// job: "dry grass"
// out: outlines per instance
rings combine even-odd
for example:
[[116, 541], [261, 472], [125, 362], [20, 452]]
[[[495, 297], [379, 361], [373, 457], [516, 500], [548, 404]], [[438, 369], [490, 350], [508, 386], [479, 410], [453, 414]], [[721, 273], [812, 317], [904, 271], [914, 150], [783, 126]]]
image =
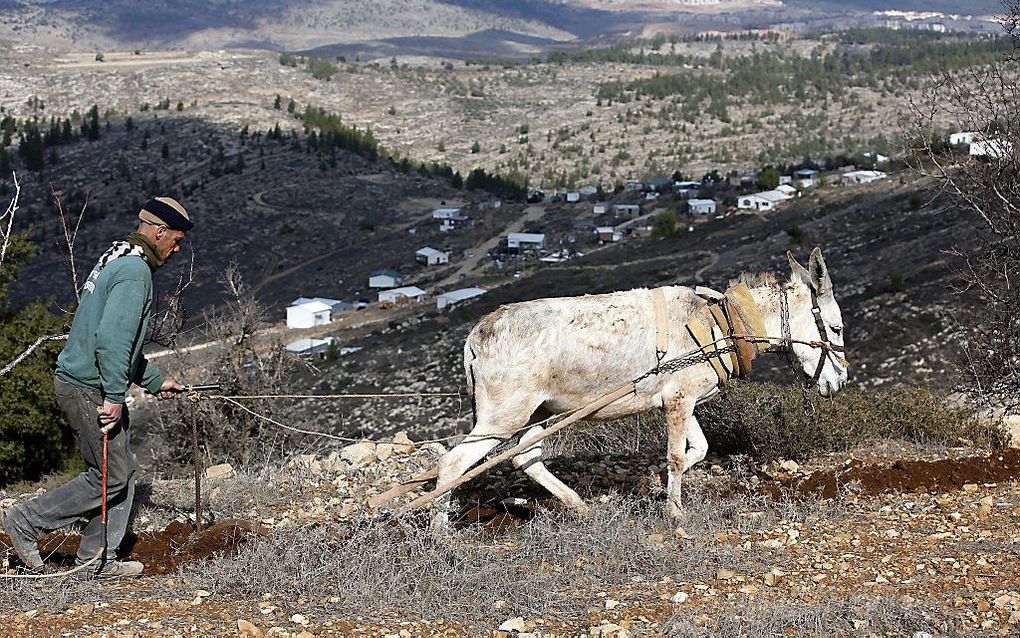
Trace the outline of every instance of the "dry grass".
[[743, 638], [767, 638], [775, 636], [863, 636], [879, 635], [894, 636], [913, 635], [918, 632], [936, 633], [926, 620], [920, 606], [889, 597], [852, 596], [846, 599], [837, 599], [815, 604], [786, 604], [771, 602], [747, 607], [741, 614], [722, 616], [708, 627], [698, 626], [678, 611], [663, 628], [663, 634], [675, 638], [718, 636], [739, 636]]
[[[890, 389], [851, 388], [829, 400], [816, 393], [785, 385], [745, 382], [731, 384], [720, 397], [699, 407], [696, 414], [714, 453], [746, 454], [757, 461], [792, 459], [802, 460], [827, 453], [890, 440], [921, 445], [966, 445], [995, 448], [1003, 446], [1004, 436], [999, 426], [975, 418], [971, 412], [953, 403], [945, 396], [920, 387], [902, 387]], [[665, 449], [665, 427], [662, 413], [656, 411], [612, 422], [582, 425], [553, 437], [546, 449], [553, 455], [578, 455], [588, 453], [635, 451], [647, 446]]]

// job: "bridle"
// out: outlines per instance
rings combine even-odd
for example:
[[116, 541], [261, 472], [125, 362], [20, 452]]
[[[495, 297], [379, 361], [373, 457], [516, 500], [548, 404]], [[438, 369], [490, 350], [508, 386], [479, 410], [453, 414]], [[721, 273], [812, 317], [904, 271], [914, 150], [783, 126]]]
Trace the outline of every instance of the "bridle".
[[[812, 286], [808, 286], [811, 295], [812, 313], [821, 340], [816, 345], [808, 344], [812, 347], [816, 347], [820, 350], [819, 359], [809, 384], [815, 385], [819, 382], [825, 363], [831, 356], [839, 360], [845, 368], [849, 369], [849, 364], [842, 355], [846, 352], [844, 346], [833, 344], [829, 338], [827, 329], [821, 315], [821, 310], [817, 293]], [[786, 287], [783, 287], [780, 302], [782, 337], [784, 342], [780, 345], [785, 351], [788, 363], [797, 371], [798, 363], [794, 355], [792, 331], [790, 317], [789, 302]], [[832, 364], [835, 368], [835, 360]]]

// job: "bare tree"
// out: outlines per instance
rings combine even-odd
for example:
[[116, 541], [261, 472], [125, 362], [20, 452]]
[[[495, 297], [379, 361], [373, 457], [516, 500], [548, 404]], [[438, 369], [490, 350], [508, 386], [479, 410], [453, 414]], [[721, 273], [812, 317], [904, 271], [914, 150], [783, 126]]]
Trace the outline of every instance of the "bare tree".
[[[222, 309], [206, 315], [204, 336], [210, 346], [200, 351], [201, 355], [177, 360], [177, 365], [188, 368], [178, 372], [179, 377], [191, 379], [195, 383], [220, 383], [222, 395], [268, 395], [281, 393], [289, 377], [299, 366], [299, 360], [287, 353], [279, 341], [259, 333], [265, 326], [265, 310], [251, 292], [236, 266], [231, 263], [221, 280], [227, 294], [227, 300]], [[203, 456], [211, 462], [229, 461], [247, 463], [254, 457], [271, 455], [281, 449], [288, 436], [253, 416], [251, 412], [277, 419], [283, 418], [284, 407], [270, 399], [256, 399], [243, 402], [250, 412], [224, 401], [201, 401], [193, 408], [184, 401], [161, 404], [158, 418], [166, 453], [172, 460], [186, 463], [192, 458], [191, 419], [196, 417], [200, 440], [206, 445]]]
[[[964, 351], [960, 366], [967, 392], [982, 402], [1012, 411], [1020, 406], [1020, 188], [1020, 34], [1020, 0], [1005, 0], [1003, 23], [1007, 36], [1013, 39], [1014, 48], [1001, 63], [967, 73], [952, 74], [946, 70], [933, 79], [924, 101], [913, 103], [911, 129], [913, 144], [911, 162], [916, 170], [929, 177], [964, 209], [972, 212], [981, 223], [977, 243], [953, 250], [962, 265], [957, 293], [967, 296], [967, 309], [955, 313], [952, 319]], [[941, 125], [947, 124], [970, 135], [969, 144], [949, 145]]]
[[56, 206], [64, 243], [54, 241], [55, 246], [60, 253], [69, 272], [76, 301], [80, 301], [81, 290], [78, 283], [78, 276], [74, 253], [75, 243], [89, 202], [89, 192], [84, 195], [81, 208], [73, 224], [69, 215], [65, 212], [60, 192], [55, 189], [51, 182], [50, 189], [52, 198]]
[[156, 298], [146, 340], [149, 343], [154, 343], [169, 348], [174, 347], [184, 325], [189, 317], [184, 304], [184, 297], [187, 289], [194, 281], [194, 251], [193, 246], [189, 244], [190, 259], [178, 275], [177, 283], [172, 290]]

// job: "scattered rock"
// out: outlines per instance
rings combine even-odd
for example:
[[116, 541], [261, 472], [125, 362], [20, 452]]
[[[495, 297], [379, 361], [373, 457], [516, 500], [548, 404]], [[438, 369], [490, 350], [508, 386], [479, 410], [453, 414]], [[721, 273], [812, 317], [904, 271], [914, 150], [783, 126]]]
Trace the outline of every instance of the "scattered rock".
[[1009, 446], [1016, 449], [1020, 449], [1020, 415], [1010, 415], [1003, 418], [1002, 424], [1006, 437]]
[[349, 462], [356, 467], [362, 467], [373, 463], [377, 460], [376, 449], [376, 445], [370, 441], [363, 441], [344, 447], [341, 453], [341, 458]]
[[388, 443], [380, 443], [376, 445], [375, 452], [376, 458], [381, 461], [387, 460], [393, 456], [395, 452], [395, 445]]
[[589, 636], [592, 638], [629, 638], [630, 635], [627, 629], [613, 623], [605, 623], [598, 626], [589, 628]]
[[671, 597], [671, 602], [675, 604], [683, 604], [689, 599], [689, 595], [685, 592], [679, 591]]
[[610, 610], [614, 609], [620, 605], [620, 601], [615, 600], [611, 599], [607, 599], [605, 602], [605, 609]]
[[252, 638], [263, 638], [266, 634], [258, 627], [249, 621], [241, 619], [237, 621], [237, 625], [238, 631], [241, 636], [246, 636]]
[[401, 431], [396, 434], [393, 439], [393, 444], [395, 448], [395, 452], [398, 454], [412, 454], [415, 450], [415, 446], [412, 440], [407, 435], [405, 432]]
[[293, 623], [304, 626], [309, 624], [310, 621], [303, 615], [296, 613], [291, 616], [290, 619]]
[[515, 617], [507, 619], [498, 627], [498, 631], [522, 633], [528, 629], [527, 628], [522, 617]]
[[207, 468], [205, 474], [207, 479], [211, 480], [220, 479], [226, 479], [234, 477], [236, 474], [231, 464], [227, 463], [214, 465]]
[[787, 472], [797, 472], [800, 468], [799, 464], [792, 460], [786, 460], [779, 463], [779, 468]]

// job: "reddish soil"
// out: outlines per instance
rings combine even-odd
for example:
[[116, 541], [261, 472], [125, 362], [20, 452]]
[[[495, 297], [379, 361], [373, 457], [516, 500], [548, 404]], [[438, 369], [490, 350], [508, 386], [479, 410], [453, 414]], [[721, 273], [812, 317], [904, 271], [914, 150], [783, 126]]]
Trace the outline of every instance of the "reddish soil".
[[[173, 522], [160, 532], [127, 533], [118, 553], [122, 559], [137, 560], [145, 565], [148, 574], [165, 574], [171, 572], [180, 564], [206, 559], [219, 555], [234, 553], [254, 536], [265, 536], [266, 532], [256, 524], [240, 520], [229, 519], [218, 522], [198, 533], [188, 524], [178, 521]], [[81, 539], [80, 535], [55, 532], [46, 536], [39, 543], [41, 553], [51, 561], [66, 564], [73, 562]], [[0, 547], [10, 547], [9, 538], [0, 533]]]
[[904, 492], [944, 493], [958, 490], [967, 484], [997, 483], [1020, 477], [1020, 450], [1009, 449], [988, 456], [930, 461], [917, 461], [899, 460], [890, 465], [866, 465], [858, 461], [851, 462], [842, 468], [815, 472], [806, 477], [769, 482], [760, 488], [763, 493], [778, 499], [785, 495], [804, 496], [820, 496], [824, 498], [836, 498], [841, 487], [853, 482], [859, 493], [869, 495]]

